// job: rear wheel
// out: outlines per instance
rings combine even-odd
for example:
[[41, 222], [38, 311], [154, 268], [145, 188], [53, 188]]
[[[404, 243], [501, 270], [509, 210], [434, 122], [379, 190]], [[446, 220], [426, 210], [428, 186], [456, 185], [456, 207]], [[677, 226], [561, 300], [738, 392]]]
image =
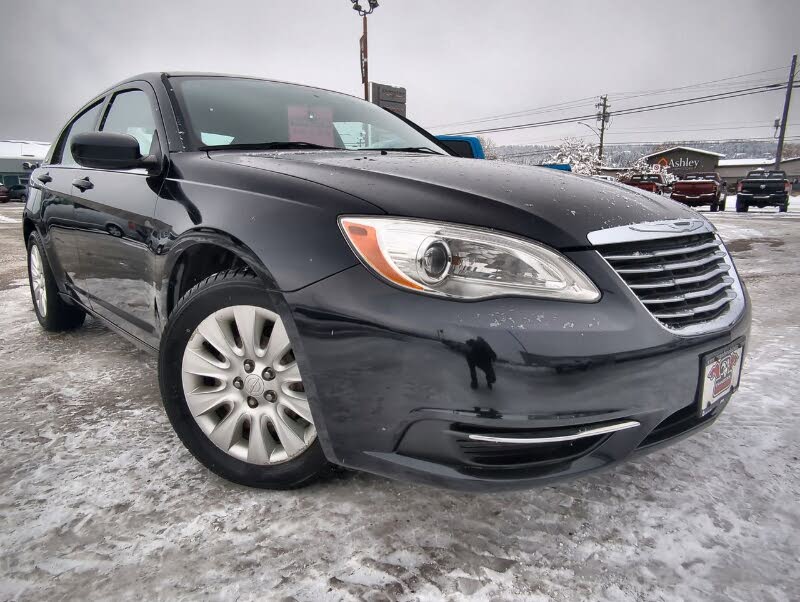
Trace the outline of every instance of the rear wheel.
[[739, 212], [747, 212], [749, 207], [747, 203], [743, 201], [742, 201], [737, 198], [736, 203], [736, 211]]
[[723, 197], [722, 201], [718, 203], [719, 211], [723, 211], [723, 213], [726, 209], [726, 199], [727, 198]]
[[780, 212], [787, 212], [788, 210], [788, 202], [781, 205], [778, 208], [779, 213]]
[[710, 211], [713, 212], [718, 212], [720, 208], [717, 202], [712, 202], [710, 206]]
[[74, 329], [81, 325], [85, 319], [85, 313], [81, 308], [67, 303], [61, 298], [50, 266], [48, 262], [40, 236], [37, 232], [32, 232], [28, 240], [28, 268], [29, 282], [34, 309], [40, 325], [48, 331], [60, 331]]
[[326, 469], [327, 463], [320, 445], [293, 345], [282, 318], [271, 305], [261, 283], [253, 273], [243, 270], [230, 270], [213, 275], [189, 291], [181, 300], [171, 316], [162, 341], [159, 360], [159, 380], [165, 409], [176, 432], [189, 451], [210, 470], [231, 481], [252, 487], [286, 489], [306, 485]]

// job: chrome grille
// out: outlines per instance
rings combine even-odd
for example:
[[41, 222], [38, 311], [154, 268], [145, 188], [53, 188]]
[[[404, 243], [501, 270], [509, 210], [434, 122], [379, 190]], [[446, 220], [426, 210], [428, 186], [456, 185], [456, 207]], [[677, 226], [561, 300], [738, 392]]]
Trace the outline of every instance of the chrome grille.
[[652, 315], [668, 328], [679, 331], [713, 320], [729, 311], [732, 303], [737, 298], [737, 288], [734, 273], [726, 251], [714, 233], [706, 232], [698, 234], [606, 245], [596, 248], [628, 285]]

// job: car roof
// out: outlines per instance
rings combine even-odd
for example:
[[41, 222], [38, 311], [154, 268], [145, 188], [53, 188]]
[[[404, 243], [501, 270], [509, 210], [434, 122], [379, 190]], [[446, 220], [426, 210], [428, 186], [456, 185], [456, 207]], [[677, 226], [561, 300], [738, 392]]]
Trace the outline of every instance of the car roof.
[[297, 86], [340, 94], [361, 100], [360, 97], [340, 91], [308, 85], [300, 83], [266, 78], [248, 75], [230, 74], [211, 72], [171, 71], [164, 71], [160, 72], [147, 72], [132, 76], [118, 82], [102, 91], [99, 95], [105, 94], [111, 90], [125, 84], [140, 81], [146, 81], [155, 87], [162, 82], [164, 77], [189, 77], [247, 79]]

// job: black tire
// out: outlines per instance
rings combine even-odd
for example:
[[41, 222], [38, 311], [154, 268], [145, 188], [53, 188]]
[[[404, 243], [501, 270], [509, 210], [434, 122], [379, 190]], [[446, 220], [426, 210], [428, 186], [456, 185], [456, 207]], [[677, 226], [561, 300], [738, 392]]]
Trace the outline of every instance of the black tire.
[[720, 208], [717, 202], [712, 202], [710, 206], [710, 211], [713, 212], [718, 212]]
[[27, 203], [27, 195], [23, 194], [19, 197], [19, 201], [23, 203], [23, 204]]
[[720, 211], [724, 212], [726, 209], [726, 198], [722, 198], [724, 199], [719, 203], [718, 202], [719, 210]]
[[736, 204], [736, 211], [740, 213], [743, 212], [747, 212], [749, 208], [747, 203], [742, 201], [740, 201], [737, 197]]
[[164, 407], [175, 432], [192, 455], [210, 470], [225, 479], [246, 486], [268, 489], [290, 489], [305, 486], [320, 476], [329, 467], [317, 437], [310, 446], [296, 457], [278, 464], [258, 465], [233, 457], [214, 444], [202, 430], [190, 412], [184, 393], [181, 375], [183, 354], [194, 330], [202, 320], [218, 310], [235, 305], [250, 305], [264, 308], [277, 313], [276, 307], [272, 307], [263, 285], [257, 276], [249, 270], [237, 269], [220, 272], [207, 278], [186, 293], [181, 299], [170, 317], [162, 337], [159, 355], [159, 383]]
[[[53, 273], [48, 261], [40, 235], [35, 231], [29, 235], [27, 251], [29, 284], [34, 311], [41, 326], [48, 331], [62, 331], [74, 329], [82, 325], [85, 319], [85, 311], [78, 306], [67, 303], [60, 297]], [[32, 247], [36, 246], [41, 263], [44, 290], [46, 291], [46, 300], [44, 304], [44, 314], [39, 308], [35, 294], [31, 264]]]
[[778, 212], [783, 213], [787, 212], [788, 210], [788, 202], [781, 205], [778, 208]]

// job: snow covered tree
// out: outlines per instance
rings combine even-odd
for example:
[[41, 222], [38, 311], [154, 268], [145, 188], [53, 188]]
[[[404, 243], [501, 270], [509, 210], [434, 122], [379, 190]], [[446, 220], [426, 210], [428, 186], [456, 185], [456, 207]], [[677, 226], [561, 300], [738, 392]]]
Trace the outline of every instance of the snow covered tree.
[[548, 162], [552, 163], [569, 164], [573, 172], [582, 175], [593, 175], [599, 172], [600, 162], [596, 147], [580, 139], [574, 138], [565, 138], [554, 155], [553, 154]]
[[626, 167], [626, 169], [618, 175], [618, 179], [626, 179], [633, 175], [650, 173], [656, 171], [652, 168], [656, 167], [660, 168], [660, 166], [651, 166], [644, 157], [638, 157], [635, 162]]
[[486, 136], [477, 136], [484, 150], [485, 159], [489, 160], [493, 160], [498, 159], [497, 146], [494, 141], [490, 138]]

